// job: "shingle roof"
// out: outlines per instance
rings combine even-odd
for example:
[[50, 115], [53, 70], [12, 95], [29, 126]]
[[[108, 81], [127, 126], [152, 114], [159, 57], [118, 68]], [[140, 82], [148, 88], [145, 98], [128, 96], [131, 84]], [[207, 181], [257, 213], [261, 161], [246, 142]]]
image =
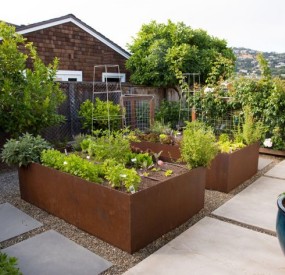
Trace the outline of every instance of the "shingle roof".
[[68, 14], [68, 15], [40, 22], [27, 25], [16, 26], [16, 31], [21, 34], [24, 34], [42, 29], [61, 24], [69, 22], [71, 22], [75, 24], [105, 44], [125, 57], [128, 58], [130, 57], [130, 53], [125, 50], [115, 43], [97, 31], [79, 19], [72, 14]]

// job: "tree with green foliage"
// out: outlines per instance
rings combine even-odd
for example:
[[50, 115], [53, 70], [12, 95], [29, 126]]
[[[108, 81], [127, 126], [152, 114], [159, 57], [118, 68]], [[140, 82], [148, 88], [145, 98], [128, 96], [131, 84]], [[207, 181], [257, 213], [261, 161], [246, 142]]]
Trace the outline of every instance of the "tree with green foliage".
[[285, 149], [285, 81], [277, 77], [273, 78], [268, 63], [261, 53], [258, 57], [259, 66], [261, 70], [262, 74], [260, 79], [238, 77], [234, 79], [233, 88], [230, 92], [232, 99], [231, 104], [233, 109], [241, 109], [249, 105], [255, 118], [264, 122], [264, 124], [267, 128], [266, 136], [272, 139], [274, 149]]
[[58, 60], [56, 57], [53, 62], [46, 66], [37, 54], [36, 48], [21, 35], [15, 32], [15, 27], [8, 25], [0, 21], [0, 35], [1, 39], [0, 44], [0, 131], [8, 133], [12, 136], [18, 136], [22, 133], [27, 132], [37, 134], [43, 129], [52, 125], [57, 124], [63, 121], [65, 118], [57, 113], [58, 106], [64, 101], [65, 97], [63, 93], [59, 88], [59, 84], [54, 81], [58, 65]]
[[[210, 82], [219, 80], [220, 76], [227, 76], [233, 73], [235, 57], [232, 49], [228, 48], [226, 41], [208, 35], [206, 31], [200, 29], [195, 30], [181, 22], [176, 24], [169, 20], [167, 24], [159, 23], [155, 21], [143, 25], [131, 44], [127, 46], [132, 54], [126, 64], [127, 68], [131, 71], [131, 82], [138, 84], [149, 85], [158, 87], [173, 88], [179, 93], [184, 82], [184, 73], [200, 73], [202, 84], [210, 77]], [[211, 67], [216, 66], [215, 72]]]

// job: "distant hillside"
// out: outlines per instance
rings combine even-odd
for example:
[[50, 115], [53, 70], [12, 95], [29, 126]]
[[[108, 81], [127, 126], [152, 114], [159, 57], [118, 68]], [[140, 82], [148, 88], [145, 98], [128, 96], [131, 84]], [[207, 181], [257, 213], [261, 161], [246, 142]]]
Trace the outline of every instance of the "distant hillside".
[[[260, 71], [256, 57], [258, 53], [260, 53], [261, 52], [255, 50], [244, 48], [233, 48], [233, 50], [237, 58], [236, 63], [236, 72], [243, 75], [247, 75], [258, 76], [260, 75]], [[264, 56], [268, 62], [270, 66], [272, 74], [280, 77], [285, 78], [285, 53], [266, 52], [262, 52]]]

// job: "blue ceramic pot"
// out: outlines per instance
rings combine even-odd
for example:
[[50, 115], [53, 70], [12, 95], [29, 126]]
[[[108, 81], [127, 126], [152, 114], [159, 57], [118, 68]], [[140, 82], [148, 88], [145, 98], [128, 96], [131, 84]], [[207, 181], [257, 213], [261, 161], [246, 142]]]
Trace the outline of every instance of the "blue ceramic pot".
[[284, 255], [285, 255], [285, 194], [281, 194], [278, 198], [277, 201], [278, 211], [276, 223], [276, 231], [278, 239]]

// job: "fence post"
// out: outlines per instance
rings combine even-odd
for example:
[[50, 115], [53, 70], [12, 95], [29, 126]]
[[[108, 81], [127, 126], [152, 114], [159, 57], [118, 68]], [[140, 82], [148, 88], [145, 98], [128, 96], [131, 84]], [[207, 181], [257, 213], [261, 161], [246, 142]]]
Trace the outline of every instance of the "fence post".
[[75, 87], [76, 87], [75, 83], [69, 83], [68, 92], [69, 108], [70, 126], [71, 136], [73, 137], [75, 134], [74, 127], [74, 123], [76, 119], [75, 114], [76, 113], [75, 106]]

